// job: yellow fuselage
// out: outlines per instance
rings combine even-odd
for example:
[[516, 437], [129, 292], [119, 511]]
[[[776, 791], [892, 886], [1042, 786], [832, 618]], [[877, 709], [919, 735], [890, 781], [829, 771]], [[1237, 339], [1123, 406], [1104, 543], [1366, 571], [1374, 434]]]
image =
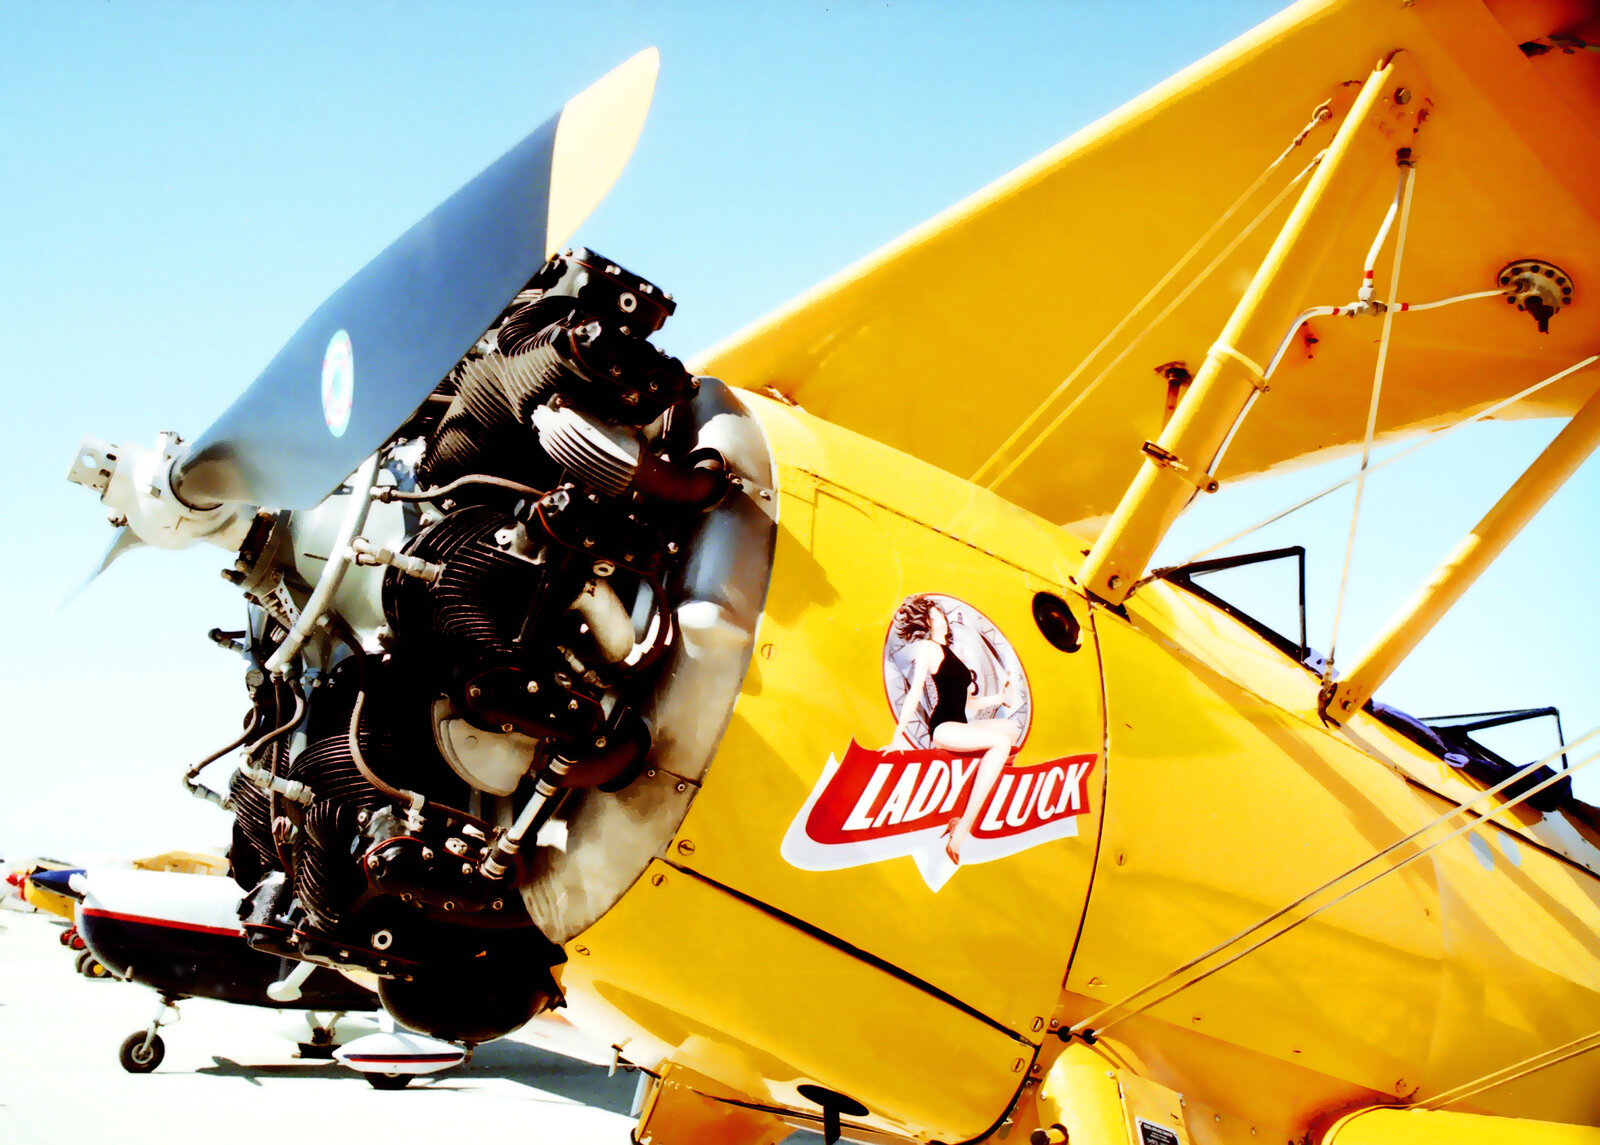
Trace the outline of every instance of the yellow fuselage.
[[[701, 1092], [772, 1108], [817, 1112], [795, 1087], [808, 1082], [851, 1096], [871, 1111], [856, 1124], [932, 1141], [967, 1141], [997, 1127], [1062, 1046], [1052, 1033], [1153, 979], [1400, 838], [1478, 790], [1429, 754], [1365, 714], [1338, 730], [1316, 719], [1317, 675], [1205, 602], [1157, 581], [1133, 596], [1124, 614], [1089, 605], [1072, 580], [1087, 543], [931, 466], [775, 402], [748, 396], [778, 459], [778, 530], [771, 580], [749, 670], [720, 749], [673, 843], [613, 909], [570, 944], [564, 982], [575, 1017], [647, 1069], [667, 1066]], [[1442, 1090], [1600, 1027], [1600, 880], [1577, 860], [1598, 861], [1592, 845], [1554, 840], [1536, 813], [1517, 811], [1445, 845], [1107, 1035], [1104, 1044], [1132, 1069], [1184, 1094], [1195, 1141], [1296, 1137], [1319, 1113]], [[1076, 835], [1048, 839], [991, 862], [964, 862], [936, 892], [910, 856], [805, 870], [784, 857], [799, 813], [852, 743], [873, 751], [888, 745], [898, 717], [885, 696], [884, 643], [898, 603], [924, 591], [961, 599], [986, 615], [1021, 658], [1032, 700], [1031, 730], [1010, 767], [1093, 756]], [[1600, 1121], [1594, 1067], [1581, 1058], [1476, 1099], [1484, 1111], [1585, 1123]], [[1081, 648], [1067, 653], [1047, 642], [1032, 614], [1036, 593], [1063, 597], [1082, 624]], [[856, 810], [881, 819], [888, 793]]]

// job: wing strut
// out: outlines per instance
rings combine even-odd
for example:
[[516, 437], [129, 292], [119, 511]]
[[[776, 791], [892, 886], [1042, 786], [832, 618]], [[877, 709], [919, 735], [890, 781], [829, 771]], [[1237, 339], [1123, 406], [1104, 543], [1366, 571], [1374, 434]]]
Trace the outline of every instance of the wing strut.
[[1194, 494], [1197, 474], [1208, 474], [1219, 451], [1267, 385], [1258, 362], [1268, 360], [1282, 335], [1284, 303], [1322, 260], [1337, 233], [1334, 221], [1350, 198], [1362, 189], [1372, 156], [1382, 137], [1368, 128], [1369, 121], [1397, 72], [1393, 55], [1372, 71], [1265, 259], [1158, 442], [1150, 452], [1088, 558], [1078, 579], [1084, 588], [1112, 604], [1121, 603], [1133, 587], [1165, 533]]
[[1326, 684], [1320, 701], [1323, 718], [1338, 725], [1359, 709], [1528, 522], [1600, 444], [1600, 393], [1598, 389], [1549, 445], [1462, 541], [1422, 588], [1395, 615], [1370, 650], [1365, 653], [1344, 680]]

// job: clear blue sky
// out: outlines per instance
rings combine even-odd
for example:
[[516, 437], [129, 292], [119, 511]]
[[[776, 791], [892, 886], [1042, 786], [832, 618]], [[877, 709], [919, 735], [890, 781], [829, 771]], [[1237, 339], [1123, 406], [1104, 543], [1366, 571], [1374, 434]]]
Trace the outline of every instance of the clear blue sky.
[[[225, 839], [227, 818], [180, 793], [181, 769], [234, 734], [245, 703], [236, 662], [204, 641], [205, 629], [238, 620], [239, 598], [218, 577], [219, 551], [135, 552], [61, 615], [50, 603], [97, 555], [109, 535], [92, 496], [62, 479], [81, 433], [148, 443], [162, 428], [195, 434], [247, 383], [320, 300], [415, 219], [607, 69], [651, 43], [664, 55], [656, 101], [631, 167], [578, 237], [673, 291], [681, 307], [658, 341], [687, 357], [999, 176], [1274, 12], [1276, 3], [653, 3], [377, 4], [21, 3], [0, 3], [0, 379], [6, 403], [10, 495], [0, 505], [8, 551], [0, 569], [6, 606], [0, 676], [0, 853], [122, 851]], [[1587, 468], [1384, 694], [1419, 713], [1556, 702], [1576, 733], [1600, 718], [1595, 661], [1596, 468]], [[1353, 652], [1554, 431], [1553, 425], [1492, 426], [1375, 486], [1341, 646]], [[1313, 642], [1325, 646], [1349, 501], [1340, 499], [1263, 537], [1261, 546], [1302, 541], [1314, 546]], [[1167, 554], [1175, 557], [1328, 476], [1322, 472], [1225, 493], [1179, 529]]]

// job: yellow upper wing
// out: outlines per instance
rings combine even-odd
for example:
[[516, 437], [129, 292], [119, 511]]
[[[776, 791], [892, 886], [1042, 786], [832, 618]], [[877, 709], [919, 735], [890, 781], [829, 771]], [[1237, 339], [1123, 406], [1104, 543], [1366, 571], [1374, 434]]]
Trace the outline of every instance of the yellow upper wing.
[[[744, 388], [775, 390], [814, 413], [984, 484], [1058, 522], [1087, 520], [1113, 508], [1166, 419], [1169, 390], [1157, 368], [1178, 361], [1197, 371], [1295, 201], [1294, 175], [1329, 141], [1354, 93], [1381, 56], [1406, 51], [1406, 93], [1388, 98], [1379, 129], [1416, 155], [1414, 200], [1397, 299], [1415, 303], [1496, 287], [1498, 270], [1519, 258], [1556, 263], [1574, 282], [1573, 301], [1541, 335], [1533, 319], [1496, 297], [1395, 318], [1377, 430], [1388, 437], [1442, 423], [1513, 393], [1600, 348], [1591, 293], [1600, 288], [1600, 52], [1548, 48], [1552, 34], [1600, 42], [1598, 5], [1567, 0], [1325, 0], [1298, 5], [702, 356], [693, 366]], [[1362, 440], [1380, 323], [1327, 316], [1306, 326], [1228, 452], [1221, 477], [1253, 474]], [[1315, 275], [1275, 302], [1286, 332], [1303, 308], [1354, 301], [1365, 254], [1394, 195], [1396, 168], [1377, 162]], [[1506, 417], [1570, 414], [1600, 377], [1585, 371], [1504, 412]], [[1333, 116], [1245, 195], [1325, 102]], [[1384, 298], [1394, 242], [1391, 237], [1375, 277]]]
[[135, 869], [153, 871], [224, 876], [229, 873], [229, 862], [225, 857], [205, 852], [182, 850], [173, 850], [133, 860], [132, 864]]

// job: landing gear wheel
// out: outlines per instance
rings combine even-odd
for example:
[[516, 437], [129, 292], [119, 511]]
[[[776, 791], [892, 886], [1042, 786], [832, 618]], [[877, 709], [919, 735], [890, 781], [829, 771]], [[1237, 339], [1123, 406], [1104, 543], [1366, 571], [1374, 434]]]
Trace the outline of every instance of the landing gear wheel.
[[91, 956], [81, 972], [90, 979], [102, 979], [110, 976], [110, 971], [97, 959]]
[[92, 954], [87, 949], [78, 954], [75, 960], [75, 968], [78, 973], [85, 976], [89, 975], [88, 965], [93, 958]]
[[121, 1045], [118, 1057], [123, 1068], [129, 1073], [148, 1073], [156, 1069], [164, 1058], [164, 1043], [159, 1035], [150, 1038], [148, 1047], [144, 1046], [147, 1035], [145, 1031], [136, 1031], [125, 1039]]
[[369, 1072], [363, 1075], [371, 1086], [380, 1090], [397, 1090], [405, 1088], [410, 1082], [412, 1075], [406, 1074], [393, 1074]]

